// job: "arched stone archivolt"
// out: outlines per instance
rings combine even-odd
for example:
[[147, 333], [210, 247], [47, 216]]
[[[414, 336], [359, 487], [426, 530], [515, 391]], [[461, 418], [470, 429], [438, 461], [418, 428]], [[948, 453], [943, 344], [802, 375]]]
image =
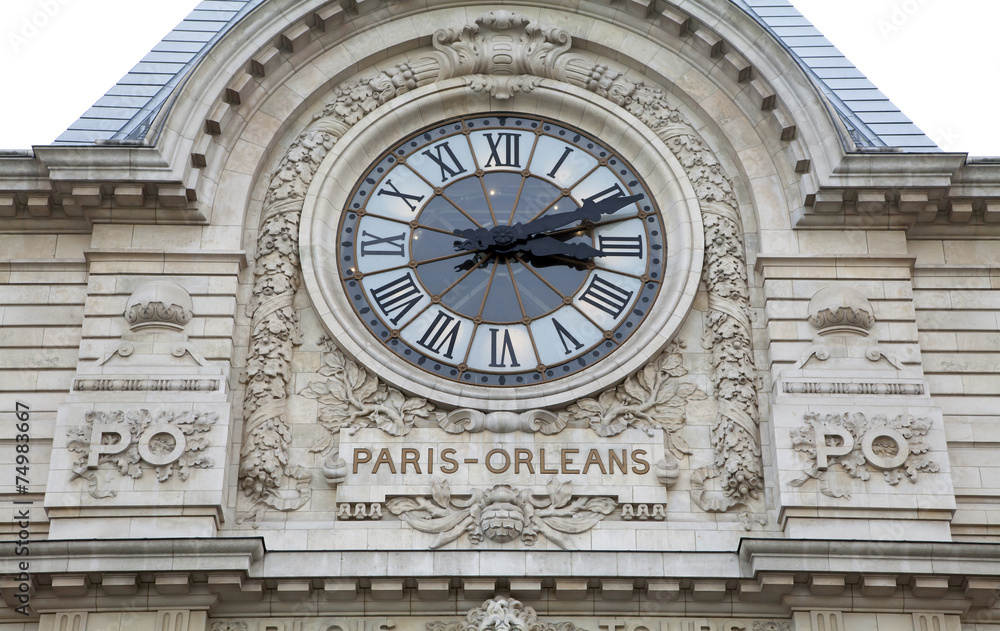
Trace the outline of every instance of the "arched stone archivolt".
[[[670, 5], [646, 15], [610, 10], [604, 2], [585, 0], [573, 12], [526, 2], [516, 4], [517, 11], [566, 25], [579, 48], [601, 53], [600, 37], [611, 33], [623, 46], [603, 51], [621, 71], [637, 72], [667, 89], [698, 130], [712, 130], [702, 136], [733, 174], [739, 173], [758, 211], [770, 213], [760, 227], [788, 228], [788, 215], [814, 186], [811, 173], [795, 173], [792, 164], [836, 144], [837, 131], [806, 76], [787, 72], [790, 60], [750, 17], [737, 12], [721, 22], [715, 6], [692, 4], [682, 11]], [[235, 167], [244, 176], [253, 163], [257, 180], [268, 156], [274, 154], [285, 130], [305, 127], [318, 99], [325, 98], [329, 85], [337, 85], [358, 68], [378, 66], [386, 51], [414, 50], [426, 42], [434, 25], [453, 22], [455, 14], [477, 16], [479, 7], [411, 7], [409, 1], [385, 0], [392, 5], [391, 20], [379, 0], [361, 16], [316, 2], [282, 9], [283, 0], [277, 0], [273, 14], [254, 27], [236, 31], [245, 41], [229, 61], [203, 60], [168, 117], [163, 151], [190, 174], [185, 178], [197, 191], [206, 213], [221, 209], [225, 222], [245, 210], [248, 198], [237, 199], [238, 185], [225, 186], [223, 179], [234, 167], [233, 155], [240, 154]], [[798, 117], [809, 118], [808, 138], [797, 132]], [[746, 172], [741, 170], [745, 161], [774, 165]], [[825, 121], [829, 128], [817, 129], [815, 120]], [[833, 161], [813, 156], [817, 165]], [[214, 102], [200, 95], [218, 93]], [[783, 87], [780, 97], [775, 94], [777, 84]], [[267, 42], [256, 49], [254, 42]]]
[[[572, 40], [566, 31], [532, 24], [528, 19], [506, 11], [494, 11], [459, 30], [440, 30], [434, 35], [434, 52], [364, 78], [337, 85], [332, 99], [289, 147], [267, 188], [258, 235], [251, 305], [252, 320], [244, 408], [244, 427], [239, 474], [241, 488], [252, 506], [248, 516], [258, 522], [268, 508], [293, 511], [309, 500], [308, 472], [290, 461], [291, 432], [286, 418], [292, 355], [300, 337], [292, 298], [302, 282], [298, 248], [300, 218], [308, 187], [327, 154], [348, 131], [370, 113], [416, 88], [456, 79], [464, 81], [469, 89], [504, 101], [513, 94], [530, 92], [547, 80], [579, 87], [629, 112], [662, 141], [679, 161], [696, 193], [704, 227], [705, 252], [703, 278], [710, 299], [705, 343], [712, 350], [713, 378], [718, 411], [711, 434], [714, 461], [696, 472], [692, 480], [692, 498], [705, 511], [723, 511], [747, 504], [760, 493], [762, 482], [757, 396], [752, 355], [749, 295], [742, 227], [732, 183], [713, 152], [661, 89], [631, 81], [622, 71], [571, 52]], [[510, 55], [491, 55], [491, 46], [501, 39], [514, 44]], [[708, 492], [706, 481], [717, 477], [719, 490]]]

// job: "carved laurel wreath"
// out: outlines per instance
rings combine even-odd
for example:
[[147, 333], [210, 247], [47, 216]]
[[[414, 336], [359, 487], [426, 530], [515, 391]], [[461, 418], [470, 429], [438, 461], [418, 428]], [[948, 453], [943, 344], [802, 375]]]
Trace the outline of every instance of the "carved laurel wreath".
[[[100, 455], [98, 464], [111, 464], [120, 474], [137, 480], [143, 476], [143, 469], [137, 438], [151, 426], [166, 424], [176, 426], [185, 437], [184, 451], [176, 461], [155, 468], [157, 482], [164, 482], [170, 479], [176, 470], [179, 480], [187, 481], [191, 469], [214, 467], [214, 459], [203, 454], [210, 444], [207, 437], [197, 435], [209, 432], [218, 420], [218, 414], [183, 411], [162, 410], [154, 414], [148, 408], [110, 411], [91, 410], [85, 413], [85, 425], [72, 426], [67, 429], [67, 449], [79, 455], [72, 464], [74, 476], [86, 480], [89, 495], [99, 499], [116, 497], [117, 491], [100, 488], [99, 480], [95, 472], [87, 467], [94, 425], [121, 425], [131, 439], [129, 447], [120, 453]], [[161, 438], [156, 436], [148, 446], [153, 453], [168, 453], [174, 447]]]
[[[248, 515], [257, 524], [268, 508], [294, 511], [310, 499], [307, 471], [289, 462], [290, 430], [285, 417], [292, 373], [291, 355], [300, 338], [293, 297], [301, 282], [298, 252], [298, 229], [305, 193], [317, 170], [334, 144], [364, 116], [407, 91], [445, 79], [464, 77], [471, 90], [504, 99], [514, 92], [531, 92], [544, 78], [575, 85], [605, 98], [633, 114], [662, 139], [680, 161], [696, 191], [703, 215], [706, 242], [704, 275], [709, 301], [705, 347], [712, 349], [713, 383], [719, 409], [711, 435], [714, 463], [694, 472], [692, 498], [705, 511], [725, 511], [757, 497], [762, 486], [756, 383], [753, 368], [748, 284], [742, 230], [733, 186], [715, 155], [678, 110], [674, 109], [661, 89], [630, 81], [621, 72], [568, 53], [573, 42], [565, 30], [535, 26], [528, 19], [506, 11], [492, 11], [460, 30], [442, 29], [433, 36], [434, 53], [337, 87], [332, 99], [290, 147], [273, 176], [266, 195], [258, 238], [252, 299], [248, 308], [252, 321], [244, 410], [245, 421], [240, 464], [240, 485], [252, 505]], [[706, 481], [718, 477], [721, 492], [706, 491]], [[491, 54], [495, 43], [503, 40], [504, 55]]]

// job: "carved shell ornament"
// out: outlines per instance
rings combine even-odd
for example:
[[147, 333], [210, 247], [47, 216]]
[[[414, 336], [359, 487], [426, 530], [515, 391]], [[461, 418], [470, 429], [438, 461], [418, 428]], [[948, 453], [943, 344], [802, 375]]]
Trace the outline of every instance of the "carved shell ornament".
[[484, 602], [481, 606], [469, 610], [464, 621], [445, 622], [441, 621], [434, 621], [426, 623], [426, 631], [584, 631], [570, 622], [550, 623], [539, 621], [535, 610], [512, 598], [495, 598]]
[[[334, 88], [333, 99], [291, 145], [271, 179], [259, 228], [252, 297], [248, 309], [252, 320], [244, 409], [244, 425], [239, 478], [250, 507], [240, 518], [258, 523], [268, 509], [294, 510], [303, 506], [310, 498], [308, 470], [290, 459], [291, 431], [287, 419], [287, 400], [291, 393], [292, 355], [301, 338], [293, 298], [302, 281], [298, 247], [299, 225], [306, 191], [331, 148], [361, 119], [405, 92], [446, 79], [464, 77], [468, 88], [502, 98], [515, 92], [533, 90], [545, 79], [585, 89], [628, 111], [660, 138], [685, 169], [700, 206], [706, 246], [703, 273], [709, 306], [704, 344], [712, 353], [712, 383], [719, 410], [711, 432], [714, 462], [694, 472], [692, 498], [705, 511], [724, 511], [739, 506], [746, 508], [762, 489], [756, 374], [753, 366], [748, 283], [741, 222], [733, 188], [719, 161], [680, 111], [672, 107], [664, 90], [628, 80], [621, 71], [571, 53], [572, 39], [564, 30], [533, 25], [527, 18], [503, 10], [487, 13], [461, 29], [444, 29], [434, 34], [432, 52], [360, 80], [346, 82]], [[451, 418], [422, 399], [399, 395], [345, 358], [325, 378], [340, 374], [361, 387], [339, 398], [327, 383], [316, 387], [309, 396], [332, 396], [339, 411], [324, 422], [328, 430], [370, 424], [404, 434], [411, 419], [442, 419], [457, 431], [474, 431], [473, 426], [534, 424], [540, 432], [569, 420], [557, 412], [500, 419], [473, 409], [463, 418]], [[575, 420], [594, 418], [612, 435], [622, 423], [650, 423], [644, 416], [651, 404], [674, 408], [696, 394], [677, 379], [672, 358], [652, 368], [642, 367], [617, 389], [565, 411]], [[613, 410], [629, 409], [632, 415], [617, 417]], [[677, 420], [660, 429], [669, 433]]]
[[438, 535], [429, 547], [438, 548], [467, 535], [470, 542], [475, 546], [484, 539], [504, 543], [520, 539], [528, 546], [533, 545], [540, 535], [563, 549], [573, 549], [573, 544], [568, 535], [580, 534], [589, 530], [617, 508], [617, 500], [607, 496], [583, 497], [573, 496], [571, 482], [550, 481], [546, 496], [540, 497], [528, 489], [517, 489], [505, 484], [496, 485], [484, 491], [475, 489], [470, 497], [453, 497], [446, 479], [433, 483], [431, 496], [397, 497], [386, 502], [387, 509], [421, 532]]

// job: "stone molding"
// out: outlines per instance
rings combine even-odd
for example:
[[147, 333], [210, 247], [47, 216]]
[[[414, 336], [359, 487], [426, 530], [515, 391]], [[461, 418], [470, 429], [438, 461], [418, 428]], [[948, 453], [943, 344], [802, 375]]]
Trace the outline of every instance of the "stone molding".
[[371, 520], [376, 521], [382, 519], [384, 514], [383, 503], [379, 502], [369, 503], [359, 502], [355, 503], [341, 502], [337, 504], [337, 520]]
[[[397, 581], [404, 597], [416, 599], [422, 588], [446, 578], [468, 598], [501, 598], [500, 580], [535, 590], [535, 597], [516, 596], [531, 604], [542, 603], [553, 613], [565, 609], [579, 612], [580, 596], [594, 601], [617, 600], [621, 590], [590, 589], [559, 592], [557, 587], [568, 571], [565, 564], [545, 565], [537, 552], [522, 550], [454, 550], [443, 556], [425, 551], [344, 551], [326, 558], [331, 562], [318, 567], [310, 551], [265, 552], [261, 536], [207, 539], [180, 539], [32, 541], [32, 608], [39, 613], [89, 609], [96, 595], [109, 611], [134, 604], [136, 596], [169, 596], [176, 607], [236, 607], [246, 616], [271, 616], [292, 584], [308, 586], [300, 596], [314, 607], [342, 608], [346, 602], [370, 602], [372, 583]], [[770, 616], [781, 618], [802, 610], [807, 598], [863, 597], [866, 612], [883, 604], [887, 612], [900, 613], [901, 600], [905, 611], [964, 613], [971, 607], [990, 606], [999, 591], [1000, 549], [992, 544], [929, 542], [744, 539], [738, 552], [711, 553], [579, 552], [569, 554], [570, 562], [584, 564], [589, 575], [602, 576], [649, 601], [696, 608], [705, 615], [758, 618], [763, 603], [769, 603]], [[455, 616], [455, 599], [438, 601], [420, 599], [426, 616]], [[0, 594], [16, 603], [16, 579], [12, 574], [0, 580]], [[725, 586], [724, 599], [713, 603], [697, 597], [719, 583]], [[15, 546], [0, 547], [0, 559], [16, 564]], [[266, 583], [260, 578], [263, 565], [283, 569]], [[67, 561], [86, 560], [87, 573], [67, 570]], [[78, 585], [86, 589], [83, 596], [68, 596]], [[823, 570], [802, 571], [803, 564]], [[408, 568], [397, 575], [392, 568]]]
[[858, 382], [836, 381], [791, 381], [782, 379], [782, 392], [790, 394], [829, 394], [862, 395], [917, 396], [924, 396], [926, 389], [922, 382], [898, 382], [864, 381]]
[[[369, 78], [344, 83], [334, 89], [334, 98], [291, 145], [269, 183], [261, 218], [251, 302], [248, 309], [252, 319], [239, 482], [251, 505], [247, 517], [257, 525], [267, 509], [294, 510], [304, 505], [310, 497], [308, 471], [288, 460], [291, 432], [285, 417], [291, 376], [291, 356], [301, 339], [292, 300], [301, 283], [298, 239], [300, 215], [307, 189], [324, 158], [341, 136], [370, 112], [409, 90], [449, 77], [464, 77], [470, 88], [503, 97], [514, 90], [530, 90], [538, 79], [551, 79], [583, 87], [636, 115], [674, 152], [696, 190], [705, 222], [705, 279], [709, 292], [708, 344], [713, 352], [714, 386], [720, 409], [712, 433], [714, 464], [699, 470], [700, 489], [691, 496], [704, 511], [724, 511], [756, 500], [763, 486], [758, 423], [757, 382], [753, 364], [748, 283], [742, 229], [732, 184], [713, 153], [679, 111], [670, 107], [664, 91], [626, 80], [622, 72], [563, 53], [572, 45], [568, 33], [530, 26], [527, 20], [503, 11], [489, 13], [459, 31], [440, 31], [434, 36], [435, 55], [395, 66]], [[497, 70], [497, 58], [507, 56], [502, 70], [532, 74], [506, 75], [500, 83], [469, 71]], [[484, 53], [508, 45], [504, 54], [485, 59]], [[721, 490], [710, 490], [706, 481], [719, 478]]]
[[171, 377], [138, 379], [123, 377], [109, 377], [105, 378], [91, 378], [75, 379], [73, 383], [73, 390], [81, 392], [99, 392], [106, 391], [139, 392], [218, 392], [222, 386], [222, 381], [218, 379], [202, 378], [175, 378]]

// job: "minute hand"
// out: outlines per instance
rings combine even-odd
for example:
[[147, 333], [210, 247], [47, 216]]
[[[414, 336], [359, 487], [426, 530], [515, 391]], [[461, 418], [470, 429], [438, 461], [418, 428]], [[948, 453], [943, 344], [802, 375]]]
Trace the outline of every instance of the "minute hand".
[[511, 227], [519, 239], [524, 239], [537, 234], [549, 232], [571, 224], [582, 222], [586, 220], [598, 221], [602, 215], [613, 213], [625, 207], [642, 199], [645, 195], [640, 195], [611, 197], [599, 201], [587, 200], [578, 208], [572, 211], [543, 216], [524, 224], [515, 224]]

